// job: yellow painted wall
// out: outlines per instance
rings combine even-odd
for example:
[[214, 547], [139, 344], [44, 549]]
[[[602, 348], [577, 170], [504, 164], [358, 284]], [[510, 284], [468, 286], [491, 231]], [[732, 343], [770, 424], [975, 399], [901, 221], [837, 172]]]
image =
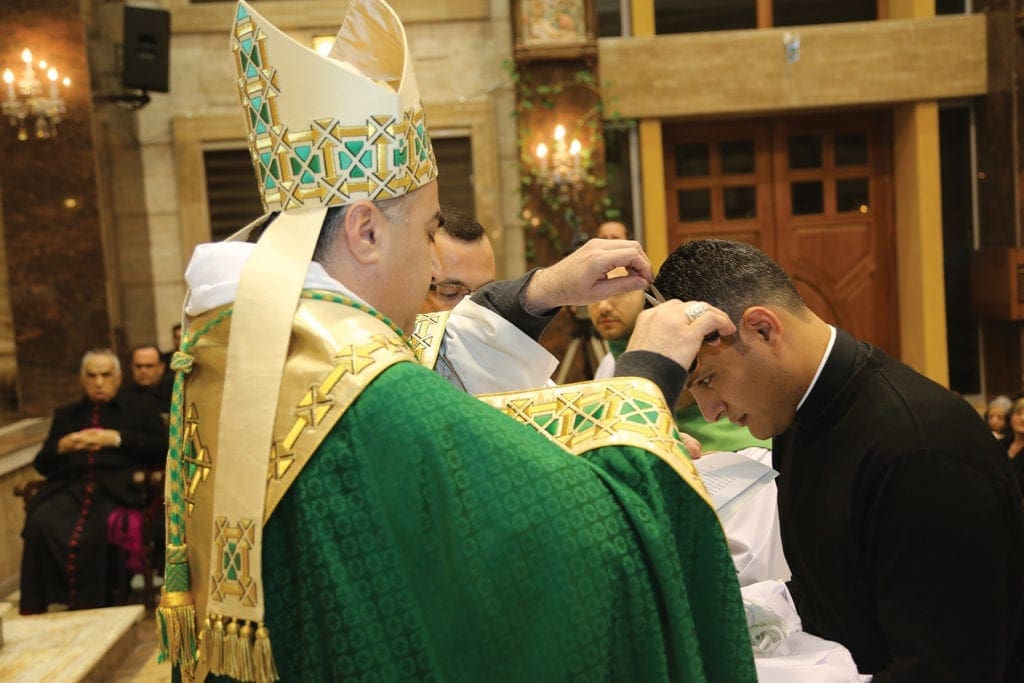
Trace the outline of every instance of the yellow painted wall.
[[902, 361], [944, 386], [949, 383], [944, 288], [940, 164], [938, 134], [938, 105], [933, 101], [898, 106], [894, 112], [894, 185], [899, 313]]
[[[941, 201], [941, 174], [938, 132], [938, 105], [933, 100], [898, 106], [894, 111], [894, 189], [901, 346], [902, 361], [944, 386], [949, 385], [948, 354], [946, 328]], [[909, 18], [927, 19], [935, 16], [935, 0], [889, 0], [890, 17], [894, 19]]]

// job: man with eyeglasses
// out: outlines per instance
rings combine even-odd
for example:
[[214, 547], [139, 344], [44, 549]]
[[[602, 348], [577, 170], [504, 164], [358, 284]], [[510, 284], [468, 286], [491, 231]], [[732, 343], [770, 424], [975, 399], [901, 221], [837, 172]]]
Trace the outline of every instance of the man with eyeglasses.
[[484, 285], [495, 280], [495, 260], [492, 246], [481, 224], [463, 210], [450, 206], [442, 206], [442, 213], [444, 221], [442, 228], [436, 233], [434, 247], [440, 264], [441, 278], [432, 284], [423, 305], [422, 313], [451, 310], [467, 296], [472, 294]]

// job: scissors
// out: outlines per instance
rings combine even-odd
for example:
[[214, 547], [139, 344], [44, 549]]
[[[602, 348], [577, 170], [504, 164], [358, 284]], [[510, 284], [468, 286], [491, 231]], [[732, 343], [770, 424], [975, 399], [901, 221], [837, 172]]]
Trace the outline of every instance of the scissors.
[[665, 302], [666, 300], [660, 292], [652, 282], [649, 286], [649, 288], [643, 292], [645, 299], [653, 306], [655, 306]]
[[[652, 282], [647, 290], [643, 292], [645, 298], [653, 307], [666, 302], [666, 299]], [[713, 342], [720, 338], [719, 331], [715, 330], [704, 336], [702, 344]], [[696, 369], [698, 362], [696, 356], [688, 370], [688, 374], [692, 374]]]

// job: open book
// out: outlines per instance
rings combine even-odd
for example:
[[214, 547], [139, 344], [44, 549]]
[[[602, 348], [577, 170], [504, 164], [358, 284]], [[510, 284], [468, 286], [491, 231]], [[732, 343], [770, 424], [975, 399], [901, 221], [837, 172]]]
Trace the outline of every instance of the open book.
[[748, 496], [773, 480], [779, 474], [775, 470], [740, 453], [719, 451], [703, 454], [694, 464], [704, 483], [715, 509], [720, 517], [724, 517], [737, 507]]

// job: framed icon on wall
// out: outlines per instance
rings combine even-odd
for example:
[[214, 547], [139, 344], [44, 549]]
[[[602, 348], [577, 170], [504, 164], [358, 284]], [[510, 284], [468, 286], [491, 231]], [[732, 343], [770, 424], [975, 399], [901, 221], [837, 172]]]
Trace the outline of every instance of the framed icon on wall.
[[514, 44], [517, 61], [538, 59], [573, 59], [596, 53], [596, 17], [594, 0], [513, 0], [515, 36]]

